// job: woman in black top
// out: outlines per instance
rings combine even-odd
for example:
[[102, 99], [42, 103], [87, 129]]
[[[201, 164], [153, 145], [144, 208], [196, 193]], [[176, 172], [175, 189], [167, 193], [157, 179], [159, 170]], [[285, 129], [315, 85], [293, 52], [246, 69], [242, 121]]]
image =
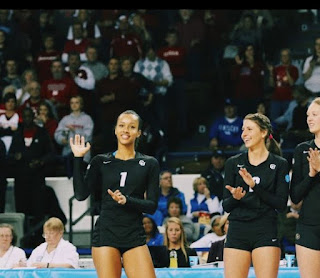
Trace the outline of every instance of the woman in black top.
[[297, 204], [302, 200], [302, 206], [300, 211], [296, 229], [295, 241], [297, 258], [300, 274], [302, 278], [306, 277], [310, 278], [319, 277], [320, 269], [320, 204], [319, 200], [320, 196], [320, 158], [319, 154], [320, 142], [320, 97], [313, 100], [307, 111], [307, 122], [310, 132], [315, 135], [315, 139], [301, 143], [295, 148], [291, 187], [290, 188], [290, 196], [293, 203]]
[[118, 145], [117, 151], [95, 156], [91, 161], [84, 176], [82, 165], [83, 157], [90, 148], [90, 142], [85, 143], [84, 137], [76, 136], [70, 139], [70, 143], [74, 156], [74, 176], [73, 183], [76, 200], [85, 200], [90, 194], [101, 194], [101, 210], [100, 215], [95, 224], [92, 241], [92, 254], [98, 277], [121, 277], [122, 263], [124, 267], [127, 277], [156, 277], [151, 257], [146, 242], [146, 237], [142, 223], [143, 213], [153, 214], [157, 207], [159, 188], [159, 165], [156, 159], [135, 151], [135, 144], [137, 139], [141, 134], [141, 118], [137, 113], [131, 110], [127, 110], [119, 115], [115, 129]]
[[197, 256], [196, 252], [193, 248], [189, 248], [187, 242], [182, 222], [178, 217], [169, 217], [165, 224], [165, 232], [164, 245], [167, 246], [167, 254], [170, 261], [170, 255], [171, 251], [176, 252], [177, 262], [177, 267], [190, 267], [190, 263], [189, 256]]
[[224, 269], [226, 278], [247, 277], [252, 262], [257, 277], [277, 278], [280, 256], [279, 241], [277, 237], [277, 211], [283, 211], [286, 207], [289, 190], [289, 171], [288, 162], [278, 155], [271, 153], [271, 149], [280, 153], [277, 143], [272, 137], [272, 127], [269, 118], [259, 113], [249, 114], [244, 118], [241, 136], [248, 151], [241, 153], [230, 158], [226, 161], [225, 172], [225, 185], [223, 207], [226, 212], [230, 212], [229, 218], [229, 227], [224, 250]]

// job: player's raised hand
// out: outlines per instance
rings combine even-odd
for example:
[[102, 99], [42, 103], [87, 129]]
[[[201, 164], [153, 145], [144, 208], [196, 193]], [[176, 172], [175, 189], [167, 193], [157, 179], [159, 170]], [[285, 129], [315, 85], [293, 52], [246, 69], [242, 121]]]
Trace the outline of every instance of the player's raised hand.
[[77, 133], [73, 139], [71, 136], [70, 141], [70, 146], [73, 153], [75, 157], [82, 157], [90, 150], [91, 146], [89, 142], [88, 141], [85, 145], [85, 140], [84, 136], [81, 136], [78, 134]]

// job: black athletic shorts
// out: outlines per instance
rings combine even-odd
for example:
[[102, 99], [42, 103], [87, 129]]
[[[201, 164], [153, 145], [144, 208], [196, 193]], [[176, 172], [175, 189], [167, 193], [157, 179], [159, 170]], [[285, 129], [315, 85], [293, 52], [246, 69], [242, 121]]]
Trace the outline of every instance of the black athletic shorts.
[[277, 236], [277, 219], [263, 218], [262, 216], [261, 218], [248, 221], [229, 220], [229, 226], [226, 238], [225, 248], [232, 248], [249, 251], [251, 252], [253, 249], [265, 246], [271, 246], [280, 247], [279, 240]]
[[308, 225], [300, 223], [297, 223], [296, 229], [295, 242], [296, 244], [312, 249], [316, 250], [320, 250], [320, 225]]

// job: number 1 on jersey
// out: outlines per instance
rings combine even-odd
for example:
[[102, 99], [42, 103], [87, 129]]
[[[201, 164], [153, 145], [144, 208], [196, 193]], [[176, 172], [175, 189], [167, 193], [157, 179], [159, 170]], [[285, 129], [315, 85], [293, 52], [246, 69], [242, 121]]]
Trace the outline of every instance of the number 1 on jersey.
[[121, 175], [120, 186], [120, 187], [124, 187], [125, 185], [127, 174], [127, 172], [121, 172], [120, 175]]

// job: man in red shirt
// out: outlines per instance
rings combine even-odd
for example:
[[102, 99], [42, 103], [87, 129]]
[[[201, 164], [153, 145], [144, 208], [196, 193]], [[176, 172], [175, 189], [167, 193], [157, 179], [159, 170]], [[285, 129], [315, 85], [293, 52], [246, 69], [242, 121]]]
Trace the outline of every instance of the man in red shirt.
[[46, 80], [42, 83], [41, 92], [41, 96], [42, 98], [50, 100], [56, 110], [58, 115], [58, 119], [62, 119], [61, 118], [69, 113], [69, 106], [70, 98], [78, 94], [78, 89], [73, 79], [65, 74], [64, 68], [61, 60], [56, 60], [51, 63], [52, 78]]

